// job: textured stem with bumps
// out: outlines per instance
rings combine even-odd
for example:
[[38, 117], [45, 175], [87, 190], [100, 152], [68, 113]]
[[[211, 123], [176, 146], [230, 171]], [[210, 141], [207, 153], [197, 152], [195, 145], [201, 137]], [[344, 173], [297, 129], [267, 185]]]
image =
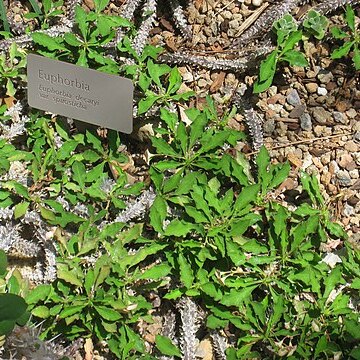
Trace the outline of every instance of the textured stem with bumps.
[[133, 42], [133, 47], [137, 54], [140, 56], [144, 48], [149, 35], [150, 30], [151, 30], [156, 19], [156, 14], [157, 0], [147, 0], [143, 8], [143, 18], [145, 18], [141, 25], [135, 38]]

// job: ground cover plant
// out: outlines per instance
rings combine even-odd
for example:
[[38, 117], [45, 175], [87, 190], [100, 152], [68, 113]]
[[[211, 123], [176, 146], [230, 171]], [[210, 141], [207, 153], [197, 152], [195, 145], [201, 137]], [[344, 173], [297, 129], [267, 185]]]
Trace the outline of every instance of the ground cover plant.
[[[104, 13], [109, 1], [94, 0], [94, 11], [86, 12], [80, 5], [74, 8], [73, 32], [51, 36], [45, 32], [32, 32], [33, 51], [41, 55], [132, 78], [135, 86], [135, 120], [155, 119], [145, 176], [135, 178], [130, 175], [132, 140], [114, 131], [78, 130], [72, 120], [28, 108], [24, 100], [25, 50], [15, 44], [3, 55], [1, 95], [5, 99], [1, 109], [0, 174], [0, 243], [8, 258], [0, 250], [0, 333], [6, 342], [2, 357], [72, 359], [79, 355], [92, 358], [94, 349], [107, 359], [192, 359], [203, 357], [198, 344], [211, 338], [213, 357], [221, 359], [269, 359], [285, 357], [292, 359], [360, 358], [359, 325], [360, 254], [347, 239], [345, 230], [334, 221], [315, 176], [304, 172], [299, 173], [302, 194], [296, 204], [278, 196], [278, 190], [293, 169], [291, 164], [272, 161], [264, 145], [251, 158], [238, 150], [237, 145], [247, 138], [245, 133], [230, 127], [229, 123], [237, 108], [219, 114], [212, 98], [208, 96], [202, 109], [190, 106], [179, 114], [176, 105], [186, 106], [197, 95], [191, 91], [181, 91], [182, 79], [178, 68], [158, 62], [162, 48], [139, 44], [139, 31], [128, 19]], [[290, 64], [305, 66], [305, 57], [293, 47], [302, 38], [292, 17], [288, 15], [274, 23], [278, 46], [260, 66], [257, 93], [262, 91], [273, 82], [277, 61], [291, 59]], [[312, 35], [320, 40], [324, 37], [327, 25], [320, 13], [309, 12], [303, 26], [309, 40]], [[61, 3], [45, 1], [43, 8], [31, 15], [47, 28], [47, 15]], [[30, 285], [11, 264], [21, 258]], [[355, 34], [352, 9], [348, 6], [345, 17], [349, 27]], [[353, 59], [356, 67], [356, 35], [345, 47], [355, 47]], [[115, 51], [109, 47], [121, 34]], [[333, 34], [343, 34], [342, 30], [333, 30]], [[332, 252], [333, 243], [341, 245]]]

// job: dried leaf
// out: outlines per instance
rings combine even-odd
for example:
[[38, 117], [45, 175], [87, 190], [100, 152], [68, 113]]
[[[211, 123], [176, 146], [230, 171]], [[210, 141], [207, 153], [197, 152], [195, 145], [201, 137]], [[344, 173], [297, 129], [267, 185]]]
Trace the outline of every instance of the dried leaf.
[[219, 90], [223, 83], [225, 79], [226, 73], [223, 71], [221, 71], [217, 76], [211, 85], [209, 90], [210, 90], [211, 93], [213, 93]]

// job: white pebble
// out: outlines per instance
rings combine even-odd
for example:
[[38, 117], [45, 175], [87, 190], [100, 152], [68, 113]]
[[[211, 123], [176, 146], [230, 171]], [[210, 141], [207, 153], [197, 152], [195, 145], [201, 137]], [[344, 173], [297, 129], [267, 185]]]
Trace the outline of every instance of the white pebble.
[[323, 87], [318, 87], [317, 90], [317, 94], [321, 96], [326, 96], [327, 94], [327, 89]]
[[252, 0], [252, 5], [258, 7], [262, 5], [263, 1], [264, 0]]

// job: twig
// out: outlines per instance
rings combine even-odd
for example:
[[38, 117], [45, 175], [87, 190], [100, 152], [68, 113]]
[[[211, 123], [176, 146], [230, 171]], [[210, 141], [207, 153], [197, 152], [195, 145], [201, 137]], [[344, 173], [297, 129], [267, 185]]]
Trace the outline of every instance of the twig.
[[257, 9], [243, 22], [239, 28], [238, 32], [236, 33], [235, 38], [236, 38], [239, 36], [254, 23], [263, 12], [269, 5], [269, 3], [267, 2]]
[[[294, 145], [309, 143], [321, 140], [326, 140], [340, 137], [345, 136], [349, 136], [355, 134], [352, 132], [348, 132], [350, 133], [339, 134], [321, 137], [311, 138], [313, 139], [307, 139], [291, 142], [273, 147], [267, 150], [269, 150], [270, 151], [286, 147]], [[251, 156], [256, 154], [260, 151], [258, 150], [256, 151], [255, 151], [245, 154], [247, 156]]]

